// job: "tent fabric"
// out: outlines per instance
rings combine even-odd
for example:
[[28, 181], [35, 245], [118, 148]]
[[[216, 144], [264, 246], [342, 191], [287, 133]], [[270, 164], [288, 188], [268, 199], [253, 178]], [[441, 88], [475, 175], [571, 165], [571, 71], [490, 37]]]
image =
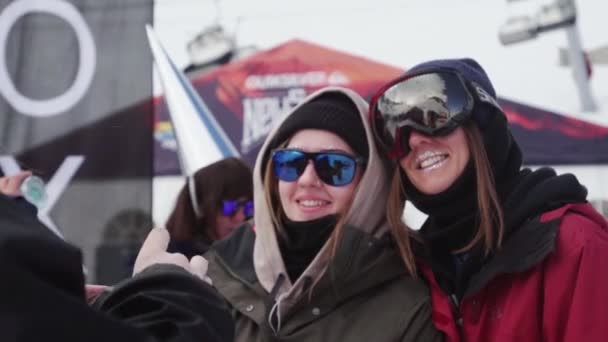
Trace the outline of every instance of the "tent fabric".
[[524, 153], [524, 165], [571, 165], [608, 164], [608, 127], [598, 125], [574, 118], [530, 106], [503, 98], [499, 100], [507, 117], [514, 135]]
[[[351, 88], [368, 100], [381, 85], [403, 73], [403, 69], [381, 63], [302, 40], [295, 39], [237, 61], [224, 65], [190, 80], [196, 90], [247, 162], [252, 165], [261, 143], [275, 121], [287, 110], [313, 91], [329, 85], [338, 85]], [[608, 163], [608, 128], [571, 118], [506, 99], [500, 99], [515, 135], [523, 150], [526, 164], [594, 164]], [[168, 113], [159, 97], [155, 126], [155, 174], [160, 175], [175, 175], [180, 174]]]
[[[195, 89], [247, 162], [252, 165], [262, 142], [276, 120], [285, 112], [311, 93], [323, 87], [337, 85], [350, 88], [369, 99], [381, 85], [402, 72], [401, 69], [297, 39], [289, 41], [274, 48], [254, 54], [241, 60], [225, 65], [191, 80]], [[155, 134], [156, 141], [155, 156], [155, 172], [160, 175], [181, 174], [174, 151], [175, 147], [170, 130], [168, 111], [162, 104], [158, 109]]]

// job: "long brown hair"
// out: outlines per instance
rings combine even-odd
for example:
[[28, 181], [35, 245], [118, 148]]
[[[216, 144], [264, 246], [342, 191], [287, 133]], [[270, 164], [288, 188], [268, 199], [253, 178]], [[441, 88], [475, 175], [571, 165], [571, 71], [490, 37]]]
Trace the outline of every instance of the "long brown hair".
[[[253, 193], [252, 171], [244, 162], [237, 158], [230, 157], [216, 162], [200, 169], [190, 177], [180, 191], [174, 209], [167, 220], [166, 225], [172, 240], [185, 241], [198, 236], [209, 242], [218, 239], [214, 230], [215, 219], [220, 209], [221, 200], [243, 198], [252, 199]], [[195, 192], [197, 201], [199, 216], [194, 209], [188, 182], [195, 182]]]
[[[479, 210], [479, 225], [473, 239], [464, 247], [453, 252], [458, 253], [470, 250], [481, 241], [485, 255], [501, 247], [504, 234], [504, 224], [503, 211], [499, 202], [494, 179], [490, 164], [479, 129], [473, 121], [469, 121], [462, 126], [473, 162], [475, 170], [477, 194], [477, 203]], [[404, 190], [403, 173], [398, 163], [393, 174], [387, 205], [387, 219], [396, 242], [401, 256], [409, 272], [415, 274], [415, 265], [411, 239], [422, 239], [402, 221], [402, 215], [407, 198]]]

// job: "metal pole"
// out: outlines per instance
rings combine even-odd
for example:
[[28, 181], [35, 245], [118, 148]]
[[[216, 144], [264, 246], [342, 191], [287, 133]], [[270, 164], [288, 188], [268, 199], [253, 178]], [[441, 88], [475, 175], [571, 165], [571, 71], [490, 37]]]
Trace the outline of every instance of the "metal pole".
[[[565, 28], [569, 47], [569, 57], [573, 70], [573, 74], [577, 87], [583, 112], [595, 112], [597, 109], [591, 90], [588, 79], [584, 57], [576, 22], [574, 24]], [[574, 7], [575, 5], [573, 0], [558, 0], [558, 2], [564, 3], [565, 2]]]

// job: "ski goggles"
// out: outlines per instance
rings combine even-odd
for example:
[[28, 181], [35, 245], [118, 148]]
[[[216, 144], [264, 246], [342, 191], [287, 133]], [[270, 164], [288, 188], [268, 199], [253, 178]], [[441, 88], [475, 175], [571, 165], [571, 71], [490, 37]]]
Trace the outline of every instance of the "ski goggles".
[[487, 102], [501, 110], [495, 99], [477, 84], [466, 80], [457, 72], [444, 70], [439, 71], [405, 75], [391, 82], [380, 90], [373, 98], [370, 108], [371, 126], [378, 143], [388, 154], [389, 158], [396, 159], [404, 157], [409, 151], [409, 135], [412, 130], [431, 136], [446, 136], [470, 118], [476, 101]]
[[314, 168], [317, 175], [325, 184], [332, 186], [344, 186], [350, 184], [353, 180], [356, 174], [357, 164], [364, 165], [365, 161], [363, 158], [338, 152], [318, 152], [314, 153], [306, 152], [296, 149], [278, 149], [273, 151], [272, 156], [272, 166], [275, 176], [281, 180], [287, 182], [294, 182], [303, 174], [308, 164], [309, 159], [313, 161]]
[[224, 216], [233, 217], [237, 213], [239, 209], [243, 208], [243, 212], [246, 218], [250, 218], [248, 217], [253, 217], [254, 211], [253, 200], [222, 200], [222, 215]]

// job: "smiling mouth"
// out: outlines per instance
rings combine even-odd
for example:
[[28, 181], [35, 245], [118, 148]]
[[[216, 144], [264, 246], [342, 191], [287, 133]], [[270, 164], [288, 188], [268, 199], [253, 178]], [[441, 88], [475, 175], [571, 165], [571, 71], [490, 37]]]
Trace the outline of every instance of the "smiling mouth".
[[296, 202], [301, 206], [305, 208], [318, 208], [323, 207], [329, 204], [329, 202], [328, 201], [320, 200], [297, 200]]
[[437, 152], [430, 152], [430, 151], [422, 154], [416, 158], [416, 165], [417, 169], [426, 171], [436, 169], [442, 166], [449, 157], [449, 155], [445, 153]]

